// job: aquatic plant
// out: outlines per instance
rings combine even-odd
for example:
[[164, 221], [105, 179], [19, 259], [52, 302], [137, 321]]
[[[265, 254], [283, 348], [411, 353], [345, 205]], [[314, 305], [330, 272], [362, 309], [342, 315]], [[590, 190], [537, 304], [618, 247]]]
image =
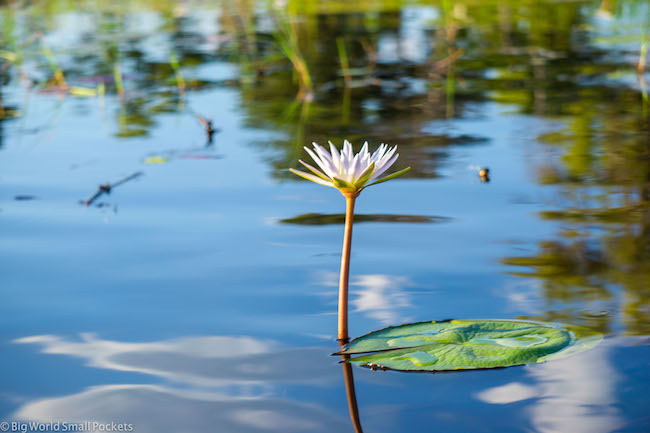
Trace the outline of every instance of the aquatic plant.
[[593, 330], [577, 326], [531, 321], [505, 320], [448, 320], [423, 322], [385, 328], [355, 339], [335, 355], [345, 355], [362, 354], [357, 357], [343, 359], [347, 362], [376, 369], [390, 369], [406, 371], [442, 371], [496, 368], [542, 362], [566, 357], [589, 349], [600, 343], [603, 334]]
[[[290, 169], [295, 174], [321, 185], [337, 188], [346, 199], [345, 225], [339, 284], [338, 315], [338, 339], [343, 349], [335, 355], [343, 355], [342, 361], [372, 368], [391, 369], [406, 371], [435, 371], [494, 368], [541, 362], [566, 356], [592, 348], [602, 340], [602, 333], [577, 326], [541, 322], [502, 320], [463, 320], [433, 321], [402, 325], [375, 331], [354, 340], [348, 344], [348, 291], [351, 242], [355, 200], [364, 188], [395, 178], [407, 172], [409, 167], [386, 176], [381, 177], [397, 160], [396, 146], [391, 148], [383, 143], [372, 155], [366, 142], [358, 154], [354, 154], [351, 143], [345, 139], [341, 152], [329, 141], [330, 151], [313, 142], [313, 149], [304, 148], [319, 168], [299, 160], [311, 173]], [[362, 355], [353, 358], [349, 355]]]
[[355, 200], [363, 189], [398, 177], [409, 171], [410, 167], [380, 178], [395, 162], [400, 155], [396, 153], [397, 145], [391, 148], [383, 143], [373, 154], [369, 153], [367, 141], [358, 154], [354, 154], [351, 143], [345, 139], [343, 148], [340, 153], [334, 145], [329, 141], [331, 153], [317, 143], [313, 143], [314, 150], [304, 147], [307, 152], [320, 168], [320, 170], [301, 160], [298, 161], [313, 173], [312, 174], [293, 169], [289, 171], [306, 179], [322, 185], [337, 188], [346, 197], [346, 210], [344, 236], [339, 285], [338, 340], [344, 342], [348, 340], [348, 289], [351, 242]]

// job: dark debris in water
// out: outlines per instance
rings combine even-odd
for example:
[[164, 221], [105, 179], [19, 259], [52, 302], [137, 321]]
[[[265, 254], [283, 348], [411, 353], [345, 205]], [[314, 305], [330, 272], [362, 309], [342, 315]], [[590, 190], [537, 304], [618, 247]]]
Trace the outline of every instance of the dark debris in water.
[[143, 172], [136, 172], [112, 184], [107, 183], [99, 186], [97, 191], [89, 198], [85, 200], [80, 201], [80, 203], [86, 206], [90, 206], [92, 204], [100, 197], [105, 194], [109, 194], [114, 188], [122, 184], [135, 179], [143, 175]]
[[[382, 214], [360, 214], [354, 216], [354, 223], [373, 222], [406, 223], [431, 223], [448, 222], [452, 218], [436, 216], [408, 215]], [[292, 218], [278, 220], [281, 223], [286, 224], [309, 225], [320, 225], [345, 224], [345, 214], [330, 214], [308, 213]]]

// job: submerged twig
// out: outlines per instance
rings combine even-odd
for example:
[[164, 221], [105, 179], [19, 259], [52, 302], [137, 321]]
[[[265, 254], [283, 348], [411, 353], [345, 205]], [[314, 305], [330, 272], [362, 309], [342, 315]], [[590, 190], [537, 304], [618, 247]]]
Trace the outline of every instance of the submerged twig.
[[213, 135], [215, 131], [212, 124], [212, 120], [197, 114], [195, 114], [196, 117], [198, 122], [203, 126], [208, 140], [208, 144], [212, 142]]
[[213, 136], [214, 133], [220, 130], [214, 128], [212, 119], [203, 116], [195, 112], [191, 109], [187, 110], [194, 116], [204, 129], [207, 137], [207, 143], [208, 145], [212, 144]]
[[141, 172], [136, 172], [112, 184], [104, 184], [99, 186], [97, 191], [88, 199], [80, 202], [86, 206], [89, 206], [103, 194], [109, 194], [112, 189], [122, 184], [139, 177], [144, 174]]

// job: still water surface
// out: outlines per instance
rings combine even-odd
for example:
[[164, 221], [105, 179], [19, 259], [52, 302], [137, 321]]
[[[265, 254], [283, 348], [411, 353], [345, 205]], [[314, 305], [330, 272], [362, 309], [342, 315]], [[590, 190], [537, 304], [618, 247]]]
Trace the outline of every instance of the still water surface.
[[[355, 337], [391, 324], [452, 318], [527, 318], [570, 323], [601, 330], [607, 337], [596, 349], [565, 359], [526, 367], [446, 374], [405, 374], [353, 368], [360, 420], [365, 432], [641, 432], [650, 430], [648, 410], [650, 310], [650, 137], [646, 89], [650, 74], [633, 68], [650, 27], [650, 13], [646, 2], [468, 2], [395, 2], [254, 4], [250, 2], [132, 2], [123, 4], [51, 2], [1, 5], [2, 49], [15, 55], [0, 73], [3, 118], [0, 122], [0, 220], [2, 224], [0, 314], [0, 420], [131, 422], [136, 432], [352, 432], [342, 368], [336, 356], [336, 308], [344, 200], [337, 191], [299, 180], [286, 171], [307, 157], [301, 146], [350, 138], [358, 150], [362, 142], [398, 144], [401, 156], [395, 168], [414, 167], [406, 177], [364, 191], [358, 200], [352, 253], [350, 333]], [[142, 172], [86, 206], [97, 187]], [[307, 64], [312, 85], [302, 89], [290, 59]], [[201, 118], [211, 119], [216, 131], [209, 142]], [[71, 94], [70, 87], [89, 89], [97, 95], [84, 97]], [[478, 167], [490, 168], [490, 182], [480, 182]], [[341, 68], [341, 43], [350, 66]]]

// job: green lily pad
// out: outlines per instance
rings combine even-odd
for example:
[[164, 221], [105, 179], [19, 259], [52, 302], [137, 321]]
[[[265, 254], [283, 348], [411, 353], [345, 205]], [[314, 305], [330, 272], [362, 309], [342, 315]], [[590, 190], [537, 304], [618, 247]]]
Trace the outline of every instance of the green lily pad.
[[350, 342], [339, 354], [367, 354], [351, 358], [347, 362], [368, 367], [407, 371], [439, 371], [496, 368], [543, 362], [568, 356], [595, 347], [602, 339], [602, 334], [582, 327], [545, 322], [504, 320], [450, 320], [423, 322], [391, 327], [369, 333]]

